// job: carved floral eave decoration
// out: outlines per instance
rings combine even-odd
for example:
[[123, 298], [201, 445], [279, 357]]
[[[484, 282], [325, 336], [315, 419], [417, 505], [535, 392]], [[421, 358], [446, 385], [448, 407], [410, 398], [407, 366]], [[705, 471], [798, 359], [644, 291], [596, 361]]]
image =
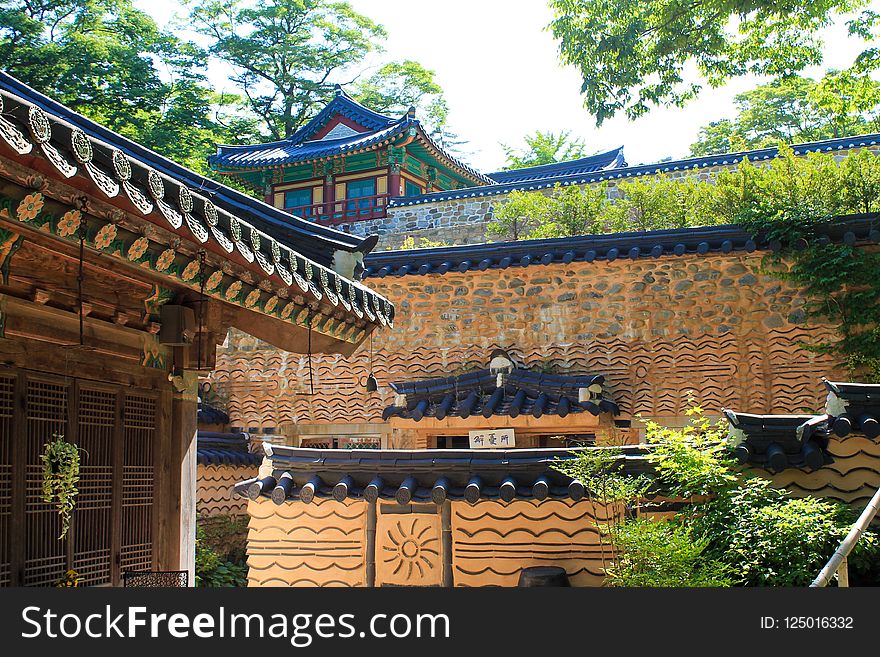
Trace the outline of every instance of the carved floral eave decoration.
[[[387, 299], [294, 251], [243, 220], [227, 212], [183, 184], [127, 156], [122, 152], [11, 94], [0, 92], [0, 139], [19, 155], [42, 155], [66, 180], [78, 175], [87, 176], [108, 200], [123, 195], [144, 219], [177, 233], [185, 226], [196, 249], [212, 241], [226, 254], [236, 253], [252, 267], [240, 278], [228, 272], [233, 268], [208, 266], [201, 272], [198, 258], [125, 228], [74, 208], [55, 208], [41, 191], [34, 191], [19, 198], [0, 197], [0, 218], [17, 220], [71, 242], [79, 242], [80, 225], [84, 223], [86, 246], [174, 279], [194, 290], [201, 290], [201, 275], [205, 276], [205, 293], [210, 297], [285, 321], [351, 343], [358, 343], [373, 326], [393, 326], [394, 307]], [[106, 171], [94, 161], [96, 150], [109, 155], [112, 171]], [[53, 131], [69, 133], [69, 144], [53, 143]], [[19, 106], [15, 112], [5, 111], [4, 100], [11, 100]]]

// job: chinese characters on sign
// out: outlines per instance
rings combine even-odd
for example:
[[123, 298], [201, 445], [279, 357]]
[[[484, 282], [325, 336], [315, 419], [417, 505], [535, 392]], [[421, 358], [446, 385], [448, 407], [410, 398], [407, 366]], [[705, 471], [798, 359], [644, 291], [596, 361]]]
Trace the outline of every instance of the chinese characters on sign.
[[470, 445], [470, 449], [500, 449], [504, 448], [515, 447], [515, 438], [514, 429], [504, 429], [469, 431]]

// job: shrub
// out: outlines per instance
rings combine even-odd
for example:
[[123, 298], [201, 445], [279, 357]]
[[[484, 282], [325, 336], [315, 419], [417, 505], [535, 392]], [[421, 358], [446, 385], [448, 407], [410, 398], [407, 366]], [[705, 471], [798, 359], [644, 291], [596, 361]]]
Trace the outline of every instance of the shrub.
[[[683, 428], [669, 428], [647, 421], [647, 442], [652, 445], [653, 478], [627, 476], [619, 467], [618, 450], [593, 450], [556, 466], [561, 471], [582, 481], [595, 501], [617, 509], [607, 523], [600, 525], [602, 539], [616, 556], [606, 571], [612, 586], [801, 586], [810, 584], [848, 532], [855, 518], [852, 510], [840, 503], [808, 496], [797, 498], [737, 464], [728, 448], [725, 422], [711, 423], [698, 406], [687, 411], [691, 422]], [[650, 507], [648, 499], [658, 494], [690, 500], [691, 504], [671, 521], [652, 521], [635, 517], [633, 510], [636, 506]], [[864, 534], [849, 559], [854, 572], [865, 577], [875, 576], [880, 548], [876, 534], [869, 531]]]
[[195, 568], [196, 586], [203, 587], [242, 587], [247, 585], [247, 566], [242, 562], [235, 562], [225, 559], [213, 548], [207, 542], [205, 535], [205, 529], [201, 526], [197, 526], [196, 535]]
[[695, 539], [691, 529], [677, 522], [637, 518], [622, 524], [618, 531], [617, 542], [622, 554], [607, 571], [610, 586], [621, 587], [725, 587], [731, 584], [728, 565], [720, 561], [706, 556], [706, 549], [709, 542], [706, 538]]

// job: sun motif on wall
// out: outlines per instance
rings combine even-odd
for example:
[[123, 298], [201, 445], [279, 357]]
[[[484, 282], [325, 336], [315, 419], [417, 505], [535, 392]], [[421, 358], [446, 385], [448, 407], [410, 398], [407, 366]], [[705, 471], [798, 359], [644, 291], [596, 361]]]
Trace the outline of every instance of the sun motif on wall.
[[419, 528], [417, 519], [413, 519], [411, 523], [404, 521], [399, 521], [387, 531], [387, 537], [392, 545], [385, 545], [384, 550], [389, 553], [384, 560], [385, 564], [399, 561], [391, 574], [396, 575], [406, 568], [406, 579], [410, 579], [415, 569], [423, 577], [425, 573], [425, 565], [429, 570], [435, 567], [431, 556], [437, 558], [439, 554], [436, 537], [431, 535], [431, 525], [427, 524]]

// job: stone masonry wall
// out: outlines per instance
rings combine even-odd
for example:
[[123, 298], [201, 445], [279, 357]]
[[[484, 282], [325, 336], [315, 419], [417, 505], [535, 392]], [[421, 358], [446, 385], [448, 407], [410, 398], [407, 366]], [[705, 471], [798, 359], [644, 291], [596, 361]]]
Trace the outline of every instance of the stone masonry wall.
[[307, 356], [279, 351], [240, 334], [231, 334], [227, 348], [219, 350], [214, 381], [229, 398], [230, 424], [254, 431], [328, 425], [386, 426], [380, 414], [394, 400], [389, 381], [450, 375], [486, 366], [492, 348], [504, 348], [528, 367], [554, 372], [604, 374], [610, 396], [619, 404], [624, 418], [637, 415], [680, 422], [691, 394], [712, 415], [725, 407], [755, 413], [817, 411], [824, 404], [820, 376], [843, 377], [831, 357], [804, 348], [830, 338], [832, 327], [804, 324], [804, 295], [791, 285], [761, 271], [761, 254], [734, 253], [726, 255], [668, 257], [522, 267], [499, 270], [367, 279], [368, 284], [396, 304], [396, 327], [375, 333], [373, 371], [379, 382], [379, 392], [367, 393], [364, 386], [370, 369], [368, 346], [348, 359], [331, 355], [313, 355], [315, 393], [310, 394]]
[[[377, 250], [397, 250], [407, 236], [442, 242], [453, 245], [482, 243], [493, 240], [487, 233], [487, 227], [493, 218], [494, 207], [508, 199], [507, 193], [490, 196], [433, 202], [416, 205], [392, 207], [388, 211], [388, 216], [384, 218], [347, 224], [343, 229], [354, 234], [364, 236], [374, 234], [381, 235]], [[719, 171], [735, 168], [738, 163], [717, 166], [666, 172], [671, 179], [692, 176], [709, 182]], [[850, 153], [861, 148], [836, 150], [834, 158], [839, 161]], [[616, 180], [608, 180], [609, 195], [613, 198], [617, 195]], [[880, 151], [877, 147], [869, 147], [870, 151], [876, 154]], [[658, 172], [664, 164], [658, 163]]]

